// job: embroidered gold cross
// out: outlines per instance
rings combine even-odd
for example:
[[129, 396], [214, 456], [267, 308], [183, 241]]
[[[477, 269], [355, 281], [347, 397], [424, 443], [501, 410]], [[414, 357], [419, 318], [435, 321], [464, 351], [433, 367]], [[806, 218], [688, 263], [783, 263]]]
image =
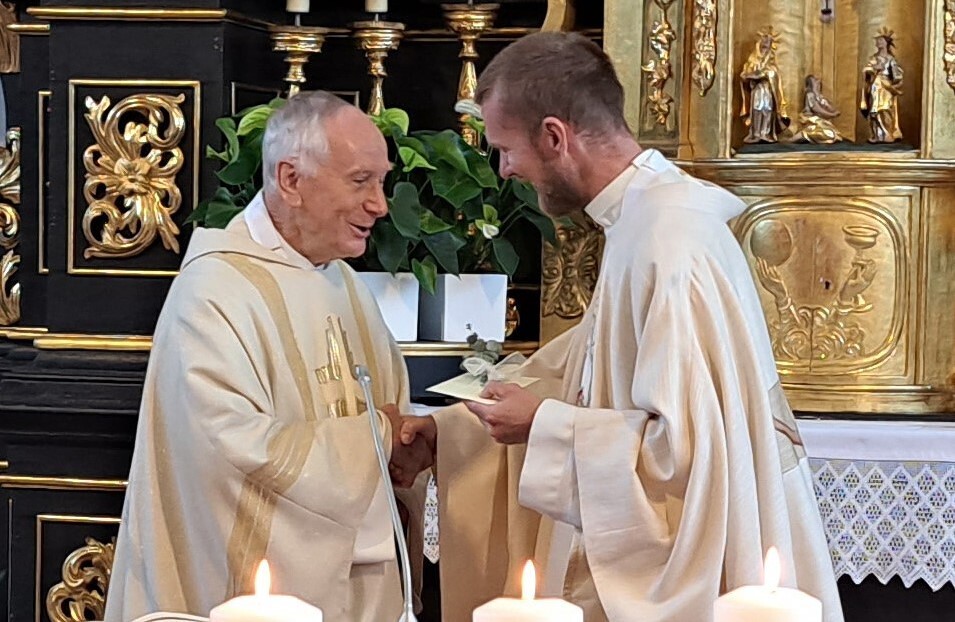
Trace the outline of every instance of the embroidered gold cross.
[[332, 417], [358, 416], [364, 409], [364, 401], [361, 397], [360, 387], [354, 377], [353, 372], [355, 365], [354, 355], [349, 345], [346, 333], [343, 329], [340, 317], [329, 314], [327, 321], [326, 335], [328, 364], [319, 367], [316, 372], [322, 399]]

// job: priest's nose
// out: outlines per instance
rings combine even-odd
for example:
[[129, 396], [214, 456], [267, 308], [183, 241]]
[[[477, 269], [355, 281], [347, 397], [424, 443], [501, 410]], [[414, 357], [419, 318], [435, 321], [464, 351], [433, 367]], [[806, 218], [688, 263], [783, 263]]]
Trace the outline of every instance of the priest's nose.
[[384, 216], [388, 213], [388, 207], [387, 200], [385, 196], [383, 186], [376, 184], [370, 197], [368, 197], [364, 203], [365, 210], [376, 218], [380, 218]]
[[508, 155], [501, 151], [499, 162], [499, 170], [501, 178], [507, 179], [514, 176], [514, 171], [510, 164]]

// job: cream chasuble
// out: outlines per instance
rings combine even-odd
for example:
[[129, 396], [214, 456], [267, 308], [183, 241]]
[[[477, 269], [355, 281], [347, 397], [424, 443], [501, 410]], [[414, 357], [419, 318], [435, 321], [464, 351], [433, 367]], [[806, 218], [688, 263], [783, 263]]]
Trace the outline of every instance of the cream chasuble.
[[[260, 196], [224, 230], [197, 229], [159, 318], [147, 373], [133, 459], [105, 615], [107, 622], [126, 622], [146, 613], [162, 610], [207, 616], [212, 607], [239, 593], [249, 593], [255, 567], [262, 558], [270, 561], [275, 591], [294, 595], [321, 607], [330, 622], [376, 622], [399, 617], [401, 596], [389, 516], [366, 414], [332, 417], [335, 385], [318, 381], [329, 370], [328, 315], [338, 316], [356, 362], [368, 364], [374, 379], [378, 404], [395, 403], [410, 413], [407, 374], [400, 351], [391, 337], [369, 292], [343, 261], [316, 268], [284, 242], [272, 225]], [[387, 419], [382, 418], [386, 439], [392, 434]]]
[[762, 555], [769, 546], [778, 547], [784, 564], [783, 581], [823, 600], [825, 622], [842, 622], [836, 584], [806, 460], [790, 410], [781, 389], [759, 300], [747, 262], [727, 223], [745, 208], [733, 194], [683, 173], [654, 150], [645, 151], [586, 208], [589, 214], [606, 232], [606, 245], [593, 300], [580, 324], [546, 346], [529, 360], [526, 375], [545, 378], [533, 388], [547, 398], [538, 411], [527, 446], [495, 446], [476, 418], [457, 406], [437, 413], [442, 575], [444, 622], [467, 622], [472, 607], [505, 591], [514, 594], [523, 558], [534, 556], [563, 587], [563, 594], [584, 607], [587, 622], [706, 622], [712, 619], [712, 604], [719, 594], [743, 585], [762, 583]]

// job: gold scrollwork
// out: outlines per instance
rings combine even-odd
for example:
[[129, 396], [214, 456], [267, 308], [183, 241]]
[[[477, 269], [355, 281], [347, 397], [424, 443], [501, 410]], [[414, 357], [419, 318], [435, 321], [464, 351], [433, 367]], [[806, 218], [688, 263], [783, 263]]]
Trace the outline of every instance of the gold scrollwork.
[[[88, 112], [85, 116], [96, 142], [87, 148], [83, 157], [86, 174], [84, 196], [88, 205], [82, 224], [85, 236], [90, 245], [84, 252], [84, 257], [128, 258], [140, 254], [150, 246], [158, 235], [167, 250], [179, 253], [178, 235], [179, 229], [172, 217], [181, 205], [181, 194], [174, 179], [185, 163], [179, 145], [185, 135], [186, 123], [180, 104], [185, 100], [185, 95], [138, 94], [125, 98], [107, 113], [111, 103], [107, 95], [97, 102], [89, 96], [85, 103]], [[141, 115], [147, 123], [130, 119], [130, 115]]]
[[72, 552], [63, 563], [62, 572], [63, 581], [53, 586], [49, 591], [46, 598], [46, 610], [51, 622], [78, 622], [103, 619], [106, 598], [114, 559], [115, 541], [104, 544], [88, 536], [85, 541], [86, 545]]
[[668, 18], [668, 10], [674, 0], [653, 0], [661, 11], [660, 19], [654, 21], [648, 40], [648, 46], [658, 58], [650, 60], [642, 66], [642, 70], [646, 75], [648, 87], [647, 92], [647, 103], [648, 109], [652, 116], [652, 121], [648, 120], [647, 127], [652, 128], [654, 123], [667, 126], [672, 104], [674, 99], [665, 89], [667, 83], [672, 76], [671, 47], [676, 38], [676, 34]]
[[943, 8], [944, 30], [943, 61], [946, 74], [946, 83], [955, 91], [955, 0], [945, 0]]
[[14, 252], [19, 242], [20, 224], [20, 216], [16, 207], [20, 202], [20, 128], [13, 128], [7, 132], [8, 147], [0, 151], [0, 248], [5, 252], [0, 260], [0, 326], [10, 326], [20, 320], [20, 285], [11, 283], [20, 261], [20, 256]]
[[597, 280], [602, 236], [598, 228], [587, 219], [586, 224], [578, 224], [573, 227], [558, 226], [557, 230], [558, 248], [545, 244], [542, 274], [543, 295], [542, 306], [542, 317], [555, 315], [561, 319], [572, 320], [580, 318], [590, 302]]
[[694, 0], [693, 21], [693, 30], [692, 79], [694, 84], [698, 89], [702, 98], [712, 86], [715, 76], [716, 44], [716, 30], [718, 15], [717, 0]]

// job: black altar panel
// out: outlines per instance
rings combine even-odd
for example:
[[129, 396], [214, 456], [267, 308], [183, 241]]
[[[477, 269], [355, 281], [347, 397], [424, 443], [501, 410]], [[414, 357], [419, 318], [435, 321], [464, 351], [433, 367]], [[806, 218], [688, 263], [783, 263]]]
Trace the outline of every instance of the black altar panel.
[[[231, 108], [234, 82], [267, 89], [276, 89], [282, 60], [277, 56], [258, 64], [249, 50], [269, 50], [267, 31], [226, 22], [157, 22], [55, 21], [50, 34], [52, 105], [49, 148], [53, 154], [63, 154], [51, 162], [48, 220], [49, 242], [49, 290], [57, 295], [50, 303], [46, 325], [52, 332], [151, 334], [167, 290], [187, 246], [192, 227], [183, 223], [193, 208], [213, 187], [214, 167], [206, 165], [205, 145], [219, 143], [215, 119]], [[172, 219], [179, 230], [170, 241], [157, 235], [147, 246], [128, 257], [98, 257], [87, 254], [92, 245], [81, 224], [90, 204], [83, 193], [87, 175], [101, 173], [84, 161], [84, 152], [97, 141], [110, 154], [110, 140], [93, 132], [87, 118], [87, 97], [93, 104], [108, 95], [111, 104], [102, 114], [108, 121], [111, 110], [129, 103], [128, 96], [164, 95], [179, 98], [174, 104], [185, 126], [177, 146], [184, 162], [174, 177], [182, 202]], [[142, 108], [122, 114], [112, 134], [121, 134], [128, 121], [147, 124]], [[91, 238], [101, 240], [105, 216], [91, 219]], [[168, 129], [171, 115], [161, 111], [158, 128], [161, 136]], [[146, 182], [156, 184], [155, 171], [150, 169]], [[94, 199], [103, 198], [105, 185], [99, 185]], [[169, 158], [170, 149], [158, 149], [164, 153], [160, 166]], [[231, 61], [224, 64], [223, 51], [230, 50]]]

